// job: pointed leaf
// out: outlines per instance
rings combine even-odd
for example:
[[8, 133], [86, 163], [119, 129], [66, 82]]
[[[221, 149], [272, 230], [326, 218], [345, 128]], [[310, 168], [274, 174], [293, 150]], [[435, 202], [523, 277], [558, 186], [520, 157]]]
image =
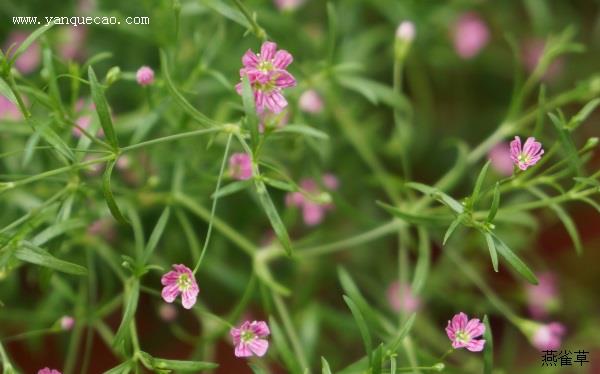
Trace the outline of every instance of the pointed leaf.
[[85, 267], [69, 262], [58, 259], [45, 250], [30, 243], [23, 242], [21, 247], [16, 250], [15, 255], [16, 258], [22, 261], [49, 268], [58, 271], [75, 275], [87, 275], [87, 270]]
[[98, 117], [106, 138], [114, 150], [118, 150], [119, 146], [108, 105], [105, 96], [104, 91], [98, 81], [93, 69], [90, 65], [88, 68], [88, 77], [90, 85], [92, 98]]
[[492, 203], [487, 217], [486, 222], [491, 223], [492, 223], [498, 211], [500, 200], [500, 195], [499, 182], [497, 182], [494, 189]]
[[36, 41], [43, 34], [53, 27], [55, 23], [49, 23], [51, 24], [44, 25], [40, 27], [30, 34], [18, 47], [10, 56], [11, 64], [18, 59], [18, 57], [28, 49], [30, 45]]
[[442, 215], [421, 215], [414, 213], [409, 213], [404, 211], [400, 209], [379, 201], [377, 201], [377, 204], [382, 207], [390, 213], [395, 216], [406, 222], [416, 225], [435, 226], [442, 226], [447, 224], [453, 218], [449, 215], [446, 216]]
[[170, 215], [170, 208], [168, 205], [163, 211], [156, 224], [152, 233], [144, 250], [144, 254], [142, 263], [145, 264], [149, 259], [152, 253], [155, 249], [161, 237], [168, 222]]
[[277, 134], [286, 133], [292, 133], [299, 134], [324, 140], [329, 140], [329, 135], [322, 131], [316, 129], [310, 126], [301, 124], [289, 124], [273, 132]]
[[491, 162], [491, 160], [488, 160], [481, 170], [476, 181], [475, 186], [470, 199], [472, 206], [473, 206], [477, 203], [481, 189]]
[[292, 255], [293, 251], [288, 232], [276, 209], [264, 183], [260, 179], [255, 179], [255, 185], [257, 194], [260, 202], [267, 216], [276, 235], [283, 247], [283, 248], [288, 256]]
[[498, 273], [498, 258], [497, 253], [492, 235], [489, 233], [484, 233], [485, 238], [487, 243], [491, 258], [494, 271]]
[[366, 353], [369, 359], [369, 366], [372, 366], [372, 339], [363, 316], [359, 309], [356, 305], [352, 300], [352, 299], [345, 295], [343, 295], [343, 299], [349, 308], [354, 318], [362, 338], [365, 348]]
[[462, 220], [462, 216], [459, 215], [452, 221], [445, 234], [443, 240], [443, 245], [444, 247], [447, 241], [451, 236], [454, 232]]
[[134, 319], [137, 308], [139, 297], [139, 291], [140, 285], [138, 279], [134, 278], [129, 280], [123, 295], [124, 301], [123, 316], [121, 322], [113, 340], [113, 346], [123, 352], [125, 341], [129, 335], [130, 329], [130, 325]]
[[322, 370], [322, 374], [332, 374], [329, 363], [327, 361], [324, 357], [321, 357]]
[[537, 285], [538, 281], [535, 275], [523, 261], [501, 240], [493, 234], [490, 234], [493, 236], [495, 247], [497, 251], [515, 270], [529, 282], [532, 284]]
[[493, 370], [493, 339], [492, 332], [488, 317], [486, 314], [483, 319], [483, 322], [485, 326], [485, 331], [483, 335], [485, 342], [485, 346], [483, 354], [484, 358], [484, 374], [492, 374]]
[[128, 224], [127, 220], [121, 212], [114, 198], [111, 187], [111, 178], [112, 172], [116, 162], [116, 160], [113, 160], [109, 162], [108, 161], [106, 169], [103, 176], [103, 191], [106, 202], [109, 209], [114, 218], [119, 222], [123, 224]]

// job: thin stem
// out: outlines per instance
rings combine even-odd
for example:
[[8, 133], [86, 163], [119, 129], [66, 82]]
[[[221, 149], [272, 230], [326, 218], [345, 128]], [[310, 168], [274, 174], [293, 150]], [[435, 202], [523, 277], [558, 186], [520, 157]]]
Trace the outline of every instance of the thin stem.
[[14, 341], [25, 339], [29, 338], [48, 334], [52, 334], [60, 332], [61, 330], [57, 328], [52, 327], [50, 328], [40, 329], [38, 330], [34, 330], [6, 337], [0, 339], [0, 341], [4, 343]]
[[227, 164], [229, 149], [233, 135], [231, 132], [228, 137], [220, 170], [214, 194], [213, 203], [212, 205], [209, 223], [205, 240], [200, 256], [195, 267], [194, 266], [193, 274], [196, 274], [206, 253], [210, 240], [217, 205], [218, 197], [218, 193], [220, 188], [222, 177], [224, 173]]
[[140, 148], [148, 146], [162, 143], [175, 140], [180, 139], [216, 132], [223, 131], [223, 127], [212, 127], [214, 128], [201, 129], [172, 135], [150, 140], [125, 147], [121, 148], [122, 153], [134, 150]]
[[239, 0], [235, 0], [235, 4], [249, 22], [253, 29], [254, 34], [262, 41], [266, 41], [267, 35], [265, 31], [258, 24], [254, 18], [244, 4]]
[[298, 336], [291, 320], [288, 310], [280, 296], [274, 292], [272, 296], [279, 314], [282, 320], [284, 327], [292, 345], [292, 347], [298, 359], [300, 366], [305, 370], [309, 370], [308, 362], [304, 351]]

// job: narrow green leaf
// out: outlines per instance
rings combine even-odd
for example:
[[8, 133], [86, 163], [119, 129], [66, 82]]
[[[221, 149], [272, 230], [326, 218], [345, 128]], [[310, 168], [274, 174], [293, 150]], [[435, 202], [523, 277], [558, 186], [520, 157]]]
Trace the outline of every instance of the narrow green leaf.
[[142, 262], [143, 264], [147, 263], [152, 253], [155, 249], [161, 237], [168, 222], [170, 215], [170, 208], [168, 205], [163, 211], [156, 224], [153, 230], [146, 246], [144, 250], [144, 254]]
[[251, 135], [251, 139], [252, 147], [255, 151], [258, 146], [259, 138], [259, 122], [256, 110], [254, 95], [248, 76], [242, 76], [242, 95], [243, 105], [245, 113], [245, 123]]
[[130, 325], [134, 319], [137, 308], [139, 297], [139, 289], [140, 287], [139, 280], [135, 278], [131, 278], [126, 285], [126, 288], [123, 296], [124, 300], [123, 316], [120, 324], [113, 341], [113, 346], [123, 352], [125, 342], [129, 334]]
[[335, 10], [333, 3], [329, 1], [326, 6], [327, 6], [328, 31], [328, 41], [327, 45], [328, 49], [327, 48], [328, 54], [327, 58], [330, 66], [333, 65], [333, 60], [335, 49], [337, 30], [337, 18]]
[[359, 309], [356, 305], [352, 300], [352, 299], [345, 295], [343, 295], [343, 299], [349, 308], [354, 318], [362, 338], [365, 348], [366, 353], [369, 359], [369, 366], [372, 366], [373, 358], [372, 339], [363, 316]]
[[165, 52], [162, 49], [160, 52], [161, 70], [167, 87], [171, 93], [176, 102], [183, 110], [200, 124], [206, 127], [212, 127], [216, 126], [216, 123], [193, 107], [177, 89], [174, 84], [172, 80], [170, 75], [169, 70], [168, 60]]
[[266, 184], [272, 187], [285, 191], [290, 192], [294, 192], [298, 191], [298, 187], [294, 184], [292, 184], [286, 181], [277, 180], [263, 176], [262, 179]]
[[219, 198], [230, 195], [243, 190], [251, 186], [253, 182], [250, 180], [242, 180], [240, 181], [236, 181], [229, 184], [221, 188], [216, 192], [211, 195], [211, 199]]
[[596, 98], [585, 105], [576, 115], [572, 117], [567, 126], [571, 132], [581, 125], [588, 117], [600, 104], [600, 98]]
[[494, 241], [496, 250], [515, 270], [529, 282], [532, 284], [537, 285], [538, 281], [535, 275], [523, 261], [501, 240], [493, 234], [492, 234]]
[[59, 88], [57, 82], [56, 73], [54, 68], [52, 52], [49, 46], [45, 45], [43, 49], [43, 62], [44, 68], [47, 74], [48, 88], [51, 99], [52, 98], [54, 109], [61, 113], [63, 112], [62, 101], [60, 94]]
[[462, 220], [462, 216], [459, 215], [452, 221], [445, 234], [443, 240], [443, 245], [444, 247], [447, 241], [451, 236], [454, 232]]
[[322, 374], [332, 374], [329, 363], [327, 361], [324, 357], [321, 357], [322, 370]]
[[385, 345], [381, 344], [374, 350], [373, 356], [373, 360], [372, 364], [371, 369], [372, 374], [380, 374], [382, 373], [383, 351], [384, 346]]
[[398, 333], [398, 334], [392, 343], [390, 344], [389, 349], [390, 351], [395, 353], [400, 347], [404, 339], [409, 333], [415, 321], [416, 317], [416, 313], [413, 313], [406, 321]]
[[384, 84], [374, 81], [356, 76], [344, 75], [338, 75], [336, 78], [340, 85], [346, 88], [356, 92], [363, 96], [373, 104], [376, 105], [381, 102], [393, 108], [405, 111], [409, 111], [410, 106], [405, 97], [397, 93], [390, 87]]
[[106, 169], [103, 176], [103, 191], [106, 202], [109, 209], [114, 218], [119, 222], [123, 224], [128, 224], [127, 220], [121, 212], [114, 198], [111, 187], [111, 178], [112, 172], [116, 162], [116, 160], [113, 160], [109, 162], [108, 161]]
[[16, 250], [15, 255], [16, 258], [22, 261], [45, 267], [58, 271], [75, 275], [87, 275], [87, 270], [85, 267], [69, 262], [61, 260], [53, 256], [45, 250], [30, 243], [23, 242], [21, 247]]
[[487, 217], [486, 222], [491, 223], [492, 223], [498, 211], [500, 200], [500, 186], [499, 182], [497, 182], [494, 188], [493, 197], [492, 203]]
[[410, 182], [405, 184], [406, 187], [412, 188], [417, 190], [425, 194], [430, 195], [441, 202], [445, 205], [452, 209], [455, 213], [460, 214], [464, 212], [464, 208], [462, 204], [453, 198], [437, 188], [433, 187], [420, 183]]
[[50, 126], [51, 122], [49, 121], [39, 124], [34, 118], [29, 118], [28, 120], [36, 132], [37, 133], [56, 150], [56, 152], [68, 160], [73, 161], [75, 158], [73, 153], [68, 146], [62, 139]]
[[217, 368], [219, 365], [215, 363], [199, 361], [193, 361], [173, 360], [153, 357], [145, 352], [140, 352], [145, 355], [145, 360], [151, 364], [152, 368], [159, 370], [174, 370], [186, 372], [191, 372], [189, 371], [197, 372], [205, 370], [209, 370]]
[[483, 167], [480, 172], [477, 179], [470, 200], [473, 207], [476, 203], [477, 203], [481, 189], [491, 162], [491, 160], [488, 160]]
[[15, 52], [11, 54], [10, 59], [10, 63], [13, 64], [17, 60], [19, 56], [27, 50], [31, 44], [35, 42], [43, 34], [53, 27], [55, 23], [49, 23], [51, 24], [41, 26], [29, 35], [18, 47]]
[[10, 88], [3, 78], [0, 78], [0, 95], [4, 96], [6, 98], [10, 101], [16, 106], [17, 105], [17, 100]]
[[406, 222], [416, 225], [435, 226], [443, 226], [447, 224], [452, 220], [452, 216], [448, 215], [420, 215], [415, 213], [411, 213], [405, 212], [400, 209], [377, 200], [377, 204], [382, 207], [390, 213], [395, 216]]
[[220, 14], [225, 17], [237, 23], [247, 29], [251, 30], [253, 28], [248, 21], [241, 12], [236, 9], [229, 6], [223, 1], [211, 0], [201, 0], [200, 2], [204, 5], [212, 9]]
[[92, 100], [93, 100], [98, 117], [106, 138], [114, 150], [118, 150], [119, 146], [108, 105], [105, 96], [104, 91], [98, 81], [92, 66], [88, 66], [88, 76], [91, 89]]
[[416, 263], [412, 285], [413, 292], [419, 294], [424, 286], [429, 273], [431, 258], [431, 245], [429, 236], [427, 230], [422, 227], [418, 227], [418, 239], [419, 243], [418, 248], [418, 258]]
[[299, 366], [298, 361], [295, 356], [290, 349], [291, 345], [286, 339], [282, 329], [274, 318], [270, 316], [269, 320], [269, 324], [273, 339], [273, 346], [275, 347], [278, 354], [282, 359], [285, 365], [290, 373], [296, 373], [301, 372], [301, 368]]
[[37, 234], [31, 241], [32, 244], [36, 246], [41, 246], [54, 238], [59, 236], [69, 231], [79, 229], [87, 226], [87, 223], [82, 219], [71, 219], [65, 221], [59, 222], [51, 226]]
[[493, 339], [492, 332], [488, 317], [487, 315], [484, 315], [483, 322], [485, 326], [485, 331], [483, 335], [485, 342], [485, 346], [483, 354], [484, 358], [484, 374], [492, 374], [493, 370]]
[[281, 128], [275, 130], [274, 133], [280, 134], [281, 133], [294, 133], [316, 138], [324, 140], [329, 140], [329, 135], [322, 131], [316, 129], [310, 126], [301, 124], [289, 124]]
[[258, 179], [254, 179], [257, 194], [260, 202], [267, 216], [276, 235], [288, 256], [293, 255], [293, 250], [287, 229], [285, 227], [276, 209], [264, 183]]
[[132, 362], [128, 360], [113, 368], [108, 370], [109, 371], [104, 372], [104, 374], [126, 374], [131, 372], [132, 364]]
[[494, 271], [498, 273], [498, 257], [494, 242], [494, 240], [491, 234], [486, 232], [484, 234], [488, 247], [490, 254]]
[[581, 161], [576, 147], [569, 131], [564, 123], [563, 119], [559, 117], [552, 113], [548, 113], [548, 117], [549, 116], [559, 137], [560, 142], [562, 146], [561, 148], [566, 152], [567, 157], [566, 157], [569, 162], [570, 167], [576, 172], [578, 176], [582, 176], [583, 172], [581, 166]]

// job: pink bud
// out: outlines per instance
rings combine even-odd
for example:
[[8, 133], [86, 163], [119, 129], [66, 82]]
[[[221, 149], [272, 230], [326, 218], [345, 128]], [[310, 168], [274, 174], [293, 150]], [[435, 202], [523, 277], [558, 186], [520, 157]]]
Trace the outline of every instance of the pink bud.
[[323, 101], [320, 95], [314, 90], [306, 90], [301, 96], [299, 100], [299, 105], [300, 109], [306, 112], [316, 114], [322, 111], [324, 106]]
[[556, 350], [561, 347], [562, 339], [566, 332], [566, 328], [561, 323], [553, 322], [545, 325], [540, 325], [535, 332], [532, 338], [532, 343], [537, 349], [541, 351], [546, 350]]
[[510, 147], [508, 143], [502, 142], [493, 147], [488, 154], [488, 157], [491, 161], [491, 165], [494, 170], [501, 175], [506, 176], [512, 175], [513, 171], [513, 162], [511, 158]]
[[75, 319], [73, 317], [66, 315], [68, 316], [63, 316], [60, 321], [61, 328], [66, 331], [68, 331], [72, 329], [75, 323]]
[[177, 316], [177, 311], [175, 307], [173, 305], [169, 304], [162, 304], [159, 309], [159, 314], [161, 319], [166, 322], [171, 322], [175, 320]]
[[396, 30], [396, 38], [397, 38], [406, 42], [412, 42], [414, 39], [416, 35], [416, 31], [414, 23], [410, 21], [405, 21], [401, 22]]
[[477, 55], [483, 47], [487, 45], [490, 36], [487, 24], [481, 18], [477, 13], [471, 12], [462, 14], [455, 24], [453, 30], [454, 47], [458, 55], [465, 59], [469, 59]]
[[139, 68], [136, 74], [137, 83], [142, 86], [146, 86], [152, 84], [154, 81], [154, 72], [150, 67], [146, 66], [141, 66], [143, 67]]
[[274, 0], [274, 2], [277, 8], [281, 11], [291, 11], [295, 10], [301, 6], [304, 2], [306, 0]]

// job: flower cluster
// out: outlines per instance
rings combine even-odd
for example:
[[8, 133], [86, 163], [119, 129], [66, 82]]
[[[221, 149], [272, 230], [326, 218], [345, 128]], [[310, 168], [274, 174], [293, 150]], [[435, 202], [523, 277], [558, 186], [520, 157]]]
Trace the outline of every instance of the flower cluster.
[[[324, 219], [325, 213], [335, 208], [332, 203], [328, 201], [319, 201], [319, 197], [321, 197], [324, 192], [319, 184], [313, 179], [308, 178], [302, 180], [299, 185], [304, 192], [291, 192], [286, 195], [286, 205], [301, 208], [303, 219], [306, 225], [311, 226], [317, 225]], [[332, 174], [326, 174], [322, 176], [322, 184], [327, 190], [332, 191], [337, 190], [339, 183], [338, 179]], [[310, 197], [306, 197], [307, 193]]]

